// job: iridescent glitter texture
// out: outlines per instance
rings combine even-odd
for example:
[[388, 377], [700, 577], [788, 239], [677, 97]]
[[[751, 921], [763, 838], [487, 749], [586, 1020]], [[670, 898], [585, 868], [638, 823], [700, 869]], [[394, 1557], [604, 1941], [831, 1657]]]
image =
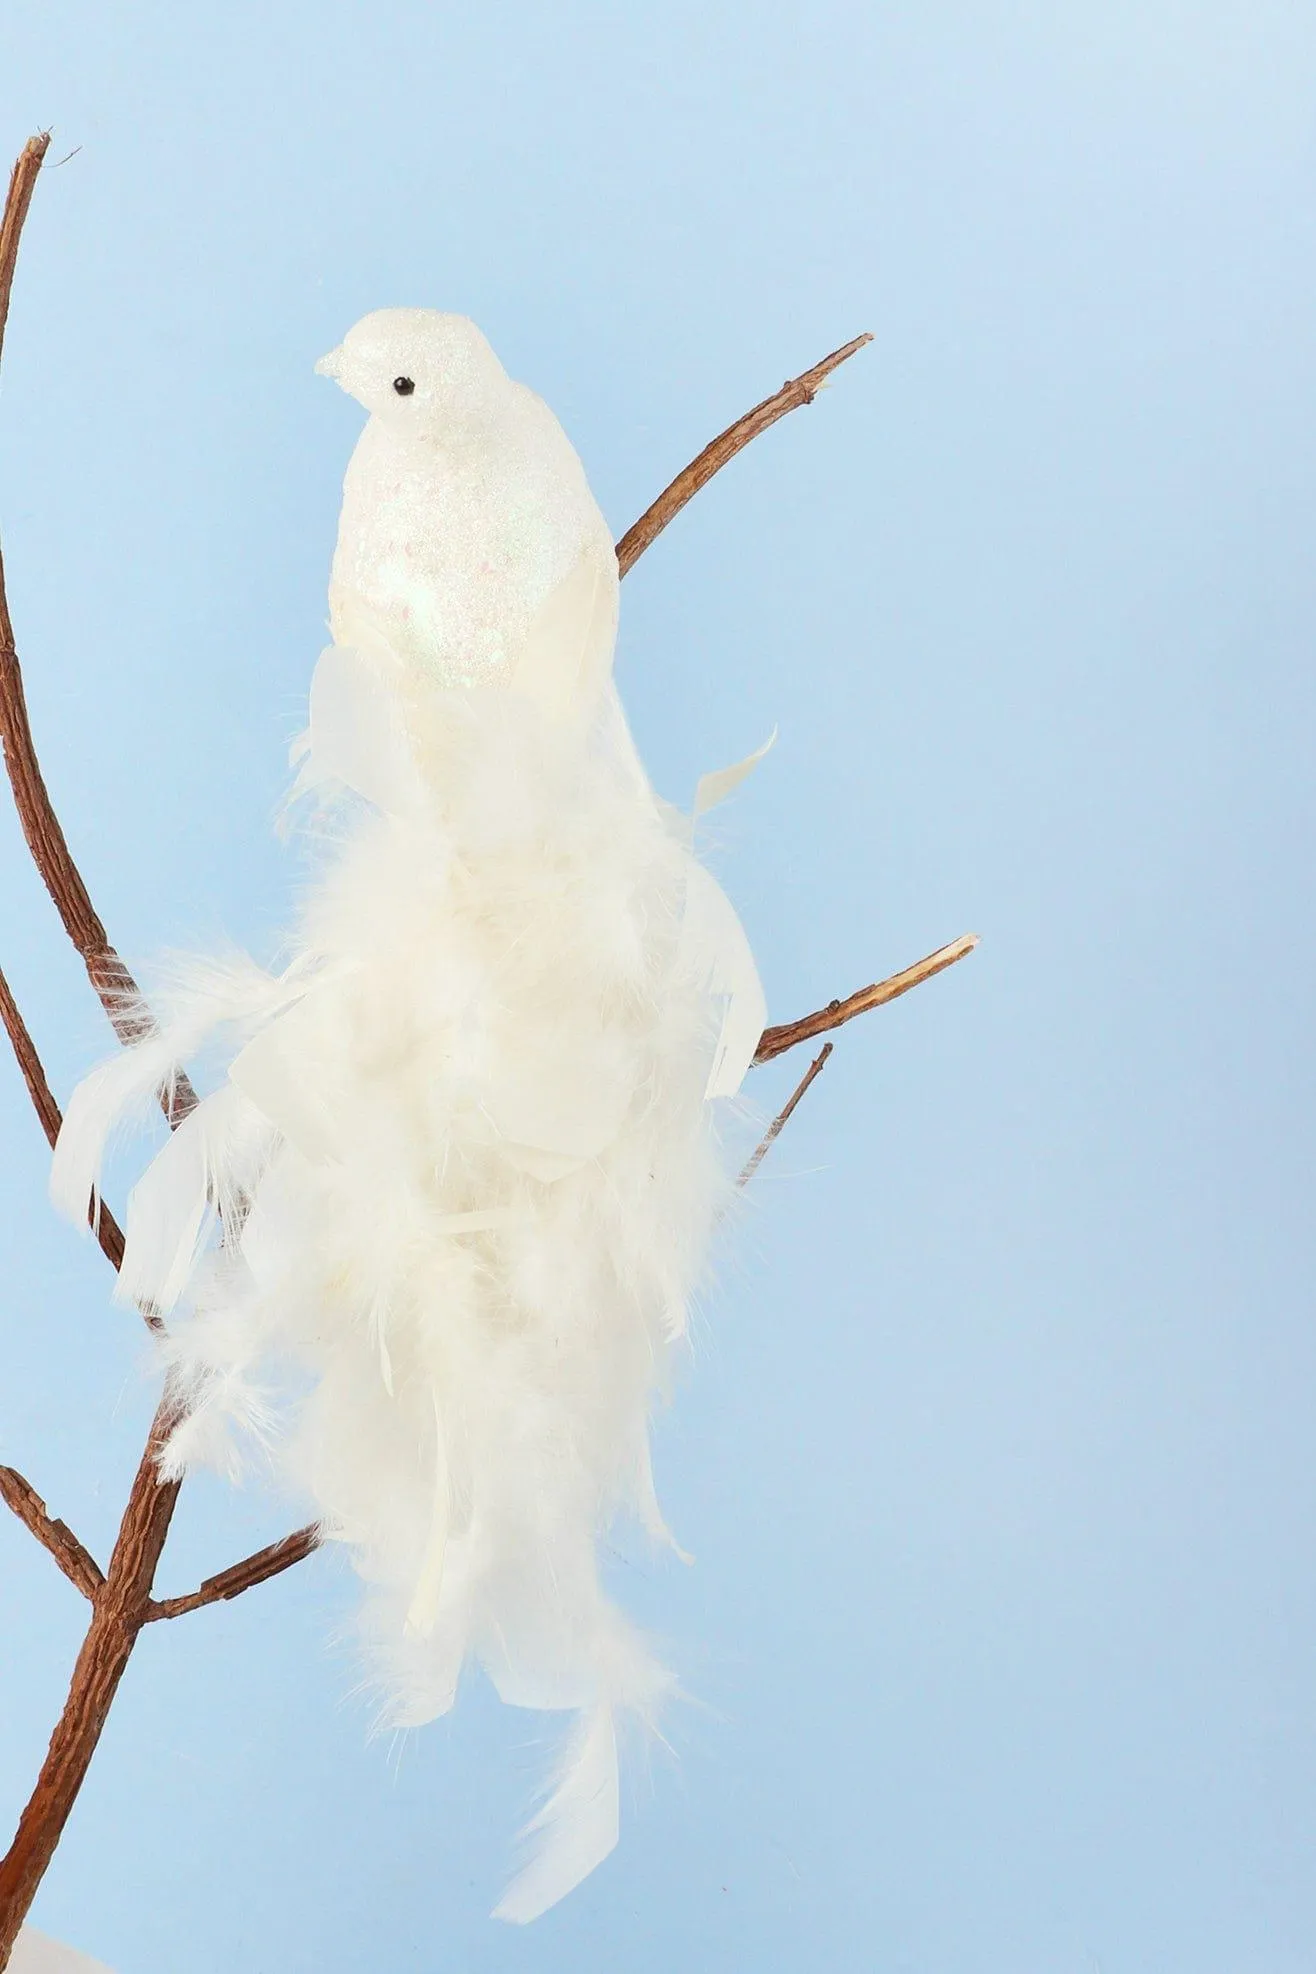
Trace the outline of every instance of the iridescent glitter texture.
[[540, 608], [584, 553], [612, 559], [612, 538], [589, 490], [580, 462], [552, 412], [535, 394], [510, 379], [479, 330], [466, 318], [430, 310], [390, 308], [366, 316], [319, 366], [372, 413], [346, 473], [339, 538], [330, 583], [331, 626], [337, 643], [368, 649], [379, 643], [442, 687], [466, 687], [504, 682]]

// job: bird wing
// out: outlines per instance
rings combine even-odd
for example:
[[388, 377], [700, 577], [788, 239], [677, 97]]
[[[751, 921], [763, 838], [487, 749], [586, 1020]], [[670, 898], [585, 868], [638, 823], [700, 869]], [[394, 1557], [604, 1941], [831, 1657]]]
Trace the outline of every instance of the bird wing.
[[616, 559], [611, 547], [591, 542], [542, 604], [532, 623], [511, 674], [514, 688], [535, 700], [557, 721], [592, 710], [610, 673], [618, 623], [618, 581]]

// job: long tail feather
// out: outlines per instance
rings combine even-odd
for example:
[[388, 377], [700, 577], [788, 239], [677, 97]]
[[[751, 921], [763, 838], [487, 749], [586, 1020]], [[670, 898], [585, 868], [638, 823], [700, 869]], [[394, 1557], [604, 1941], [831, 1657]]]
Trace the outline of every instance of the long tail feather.
[[620, 1800], [616, 1730], [611, 1706], [602, 1706], [582, 1716], [565, 1749], [548, 1801], [521, 1834], [534, 1839], [532, 1855], [505, 1892], [492, 1916], [516, 1924], [528, 1924], [570, 1892], [608, 1856], [618, 1843]]

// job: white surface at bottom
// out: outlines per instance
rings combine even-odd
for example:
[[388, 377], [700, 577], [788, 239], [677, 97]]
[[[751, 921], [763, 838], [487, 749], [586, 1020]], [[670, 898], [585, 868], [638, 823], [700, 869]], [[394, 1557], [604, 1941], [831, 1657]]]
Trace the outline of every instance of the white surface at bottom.
[[10, 1974], [111, 1974], [104, 1964], [70, 1948], [29, 1927], [24, 1927], [18, 1937], [9, 1964]]

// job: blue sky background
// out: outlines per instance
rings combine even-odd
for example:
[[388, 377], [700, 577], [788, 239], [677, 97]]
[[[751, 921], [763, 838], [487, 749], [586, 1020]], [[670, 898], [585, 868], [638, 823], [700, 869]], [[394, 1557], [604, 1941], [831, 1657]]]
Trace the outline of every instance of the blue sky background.
[[[1311, 1974], [1316, 1962], [1316, 1354], [1312, 1316], [1313, 630], [1316, 626], [1316, 14], [1283, 0], [1015, 0], [663, 5], [47, 4], [4, 22], [2, 144], [57, 128], [24, 245], [0, 396], [0, 522], [38, 743], [76, 855], [126, 957], [230, 935], [269, 953], [297, 870], [269, 827], [321, 629], [340, 478], [360, 416], [310, 365], [367, 308], [413, 302], [466, 311], [565, 421], [618, 533], [731, 416], [862, 328], [876, 343], [707, 489], [625, 583], [620, 678], [653, 776], [673, 799], [780, 723], [779, 748], [719, 823], [719, 864], [755, 939], [776, 1018], [794, 1015], [974, 928], [985, 943], [961, 969], [853, 1028], [760, 1179], [657, 1448], [662, 1497], [697, 1566], [632, 1570], [627, 1598], [671, 1645], [694, 1699], [629, 1783], [622, 1849], [580, 1893], [525, 1933], [488, 1922], [547, 1737], [472, 1685], [454, 1717], [396, 1747], [371, 1743], [338, 1635], [352, 1585], [329, 1560], [143, 1639], [35, 1919], [125, 1974], [850, 1970], [867, 1974]], [[0, 1062], [0, 1448], [104, 1556], [152, 1404], [137, 1332], [108, 1302], [105, 1265], [46, 1209], [44, 1148], [15, 1073]], [[81, 1634], [81, 1603], [17, 1524], [0, 1523], [0, 1804], [15, 1814], [33, 1778]], [[0, 812], [0, 952], [62, 1096], [108, 1037], [9, 818]], [[179, 1591], [290, 1524], [288, 1508], [200, 1480], [186, 1489], [160, 1583]], [[754, 1085], [768, 1109], [801, 1067], [792, 1059]]]

